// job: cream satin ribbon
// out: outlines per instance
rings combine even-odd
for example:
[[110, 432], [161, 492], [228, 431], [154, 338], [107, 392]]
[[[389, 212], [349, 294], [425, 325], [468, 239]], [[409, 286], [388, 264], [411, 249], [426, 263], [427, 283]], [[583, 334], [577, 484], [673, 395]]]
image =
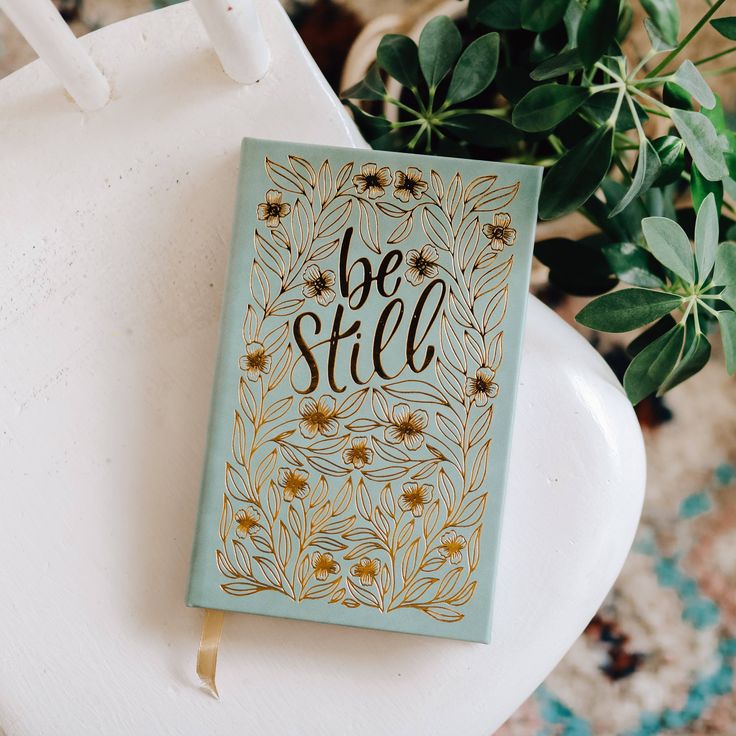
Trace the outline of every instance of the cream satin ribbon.
[[203, 685], [214, 697], [219, 699], [219, 694], [216, 685], [216, 669], [218, 652], [224, 618], [224, 611], [218, 610], [206, 609], [202, 628], [202, 632], [197, 657], [197, 673]]

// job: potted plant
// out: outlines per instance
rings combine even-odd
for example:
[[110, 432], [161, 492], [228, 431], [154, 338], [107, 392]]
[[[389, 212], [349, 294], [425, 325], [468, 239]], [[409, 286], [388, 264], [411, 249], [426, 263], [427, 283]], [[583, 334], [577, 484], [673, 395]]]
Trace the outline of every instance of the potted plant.
[[342, 94], [365, 138], [376, 148], [539, 164], [545, 167], [539, 217], [550, 222], [579, 211], [595, 231], [581, 238], [553, 237], [536, 243], [535, 254], [549, 269], [549, 280], [569, 294], [597, 297], [576, 315], [579, 322], [598, 331], [621, 332], [646, 327], [627, 347], [632, 359], [624, 377], [625, 390], [634, 404], [652, 393], [661, 394], [698, 372], [711, 357], [710, 335], [720, 331], [729, 374], [736, 370], [736, 242], [736, 211], [730, 199], [736, 195], [736, 139], [718, 96], [712, 92], [706, 77], [736, 72], [722, 63], [736, 45], [699, 59], [687, 59], [692, 40], [709, 24], [725, 38], [736, 42], [736, 17], [713, 17], [726, 0], [715, 0], [691, 28], [681, 35], [677, 0], [640, 0], [649, 43], [647, 52], [636, 56], [628, 42], [638, 10], [627, 0], [470, 0], [465, 18], [434, 17], [423, 26], [417, 42], [402, 34], [387, 34], [379, 41], [375, 62], [360, 81]]

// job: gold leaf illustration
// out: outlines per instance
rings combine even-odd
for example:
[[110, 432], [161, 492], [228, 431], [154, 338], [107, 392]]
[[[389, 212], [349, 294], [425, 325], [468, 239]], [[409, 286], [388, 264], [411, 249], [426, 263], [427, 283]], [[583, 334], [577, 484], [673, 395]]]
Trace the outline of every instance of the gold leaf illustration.
[[441, 219], [435, 212], [427, 207], [422, 209], [421, 217], [422, 227], [425, 234], [430, 243], [441, 250], [451, 250], [454, 240], [451, 227], [447, 222], [445, 218]]
[[[313, 584], [306, 589], [303, 596], [304, 598], [316, 600], [328, 597], [335, 593], [340, 583], [339, 579], [330, 582], [318, 583]], [[341, 597], [337, 597], [334, 602], [340, 601]]]
[[415, 526], [415, 520], [413, 517], [406, 521], [399, 531], [397, 537], [397, 547], [401, 548], [408, 543], [414, 532]]
[[404, 597], [404, 602], [409, 603], [419, 600], [429, 589], [433, 585], [439, 580], [435, 577], [422, 577], [412, 582], [405, 592]]
[[408, 580], [414, 572], [418, 560], [419, 538], [415, 538], [409, 545], [406, 550], [402, 559], [401, 570], [404, 581]]
[[293, 505], [290, 504], [287, 515], [289, 525], [292, 531], [297, 538], [301, 538], [303, 529], [301, 517]]
[[391, 463], [398, 463], [407, 462], [410, 460], [409, 456], [398, 447], [398, 446], [387, 443], [372, 435], [371, 439], [371, 443], [375, 451], [381, 458], [390, 462]]
[[249, 492], [243, 477], [234, 467], [227, 463], [226, 466], [226, 486], [228, 491], [233, 498], [243, 501], [251, 501], [256, 500]]
[[237, 582], [233, 583], [228, 583], [220, 586], [223, 591], [231, 595], [238, 596], [245, 596], [254, 594], [267, 589], [267, 586], [259, 585], [248, 582]]
[[469, 445], [472, 447], [481, 439], [486, 436], [491, 426], [494, 408], [492, 404], [482, 411], [480, 415], [476, 418], [471, 426], [469, 433]]
[[223, 553], [221, 550], [216, 550], [216, 559], [217, 565], [221, 573], [226, 577], [232, 579], [236, 579], [240, 576]]
[[263, 339], [264, 350], [270, 354], [275, 352], [284, 344], [289, 332], [288, 324], [281, 324], [269, 332]]
[[359, 235], [366, 246], [375, 253], [380, 253], [379, 228], [378, 218], [375, 209], [367, 204], [363, 199], [358, 200], [360, 212], [359, 223]]
[[261, 265], [255, 260], [251, 273], [250, 284], [251, 293], [255, 301], [261, 308], [265, 309], [270, 299], [270, 284], [267, 276]]
[[455, 213], [463, 195], [462, 179], [458, 171], [453, 177], [448, 187], [445, 202], [446, 207], [451, 219], [454, 218]]
[[466, 374], [467, 370], [467, 363], [461, 342], [455, 333], [447, 317], [443, 314], [440, 321], [440, 341], [442, 353], [447, 360], [459, 373]]
[[270, 559], [260, 556], [255, 556], [255, 560], [263, 573], [264, 576], [269, 582], [275, 586], [280, 587], [281, 584], [278, 570], [274, 564]]
[[489, 301], [484, 312], [483, 319], [483, 326], [486, 332], [491, 332], [501, 323], [506, 313], [508, 298], [508, 286], [506, 286], [495, 294]]
[[235, 558], [238, 566], [243, 574], [248, 577], [252, 576], [252, 570], [250, 556], [244, 544], [238, 540], [232, 540], [232, 545]]
[[366, 387], [355, 391], [343, 400], [338, 406], [335, 416], [338, 418], [346, 418], [351, 416], [359, 411], [365, 399], [369, 389]]
[[329, 160], [325, 160], [321, 165], [317, 177], [317, 191], [320, 197], [323, 207], [330, 201], [332, 194], [332, 172]]
[[289, 396], [274, 403], [264, 412], [263, 419], [264, 424], [275, 421], [282, 417], [290, 408], [293, 402], [293, 397]]
[[266, 481], [272, 474], [277, 461], [278, 452], [274, 449], [265, 457], [261, 460], [256, 469], [255, 476], [255, 483], [257, 491], [260, 491]]
[[288, 529], [287, 528], [283, 521], [279, 522], [278, 551], [278, 556], [283, 566], [288, 564], [291, 555], [292, 545]]
[[464, 394], [463, 390], [463, 386], [458, 379], [456, 374], [438, 357], [435, 362], [435, 371], [438, 381], [438, 385], [448, 394], [457, 401], [462, 403]]
[[315, 469], [330, 476], [337, 477], [341, 477], [349, 474], [350, 469], [338, 465], [330, 460], [319, 457], [310, 457], [307, 458], [307, 462]]
[[490, 438], [483, 446], [481, 450], [476, 457], [473, 463], [469, 481], [469, 492], [473, 492], [479, 488], [485, 479], [488, 461], [488, 455], [491, 444]]
[[347, 545], [339, 541], [335, 537], [322, 536], [316, 537], [312, 543], [313, 546], [325, 551], [340, 551], [346, 549]]
[[406, 209], [389, 202], [377, 202], [376, 205], [380, 212], [392, 218], [399, 218], [403, 217], [412, 210]]
[[396, 509], [395, 501], [390, 484], [386, 484], [381, 491], [380, 501], [381, 507], [388, 516], [393, 517]]
[[448, 304], [451, 315], [453, 317], [454, 321], [466, 328], [470, 329], [474, 328], [472, 316], [465, 304], [456, 297], [454, 293], [450, 292], [448, 296]]
[[447, 406], [448, 402], [446, 398], [437, 387], [426, 381], [415, 379], [405, 379], [383, 385], [383, 390], [388, 394], [394, 398], [412, 402], [432, 404], [436, 404]]
[[446, 560], [441, 557], [435, 556], [428, 559], [422, 565], [420, 569], [427, 572], [433, 572], [435, 571], [445, 564]]
[[293, 298], [295, 299], [281, 300], [278, 305], [270, 309], [269, 312], [271, 316], [288, 316], [297, 312], [303, 307], [305, 300], [301, 298]]
[[449, 513], [454, 507], [455, 503], [455, 489], [444, 469], [440, 469], [438, 473], [438, 481], [437, 485], [439, 491], [440, 497]]
[[464, 202], [467, 203], [471, 201], [471, 199], [477, 199], [482, 197], [490, 191], [497, 180], [497, 176], [493, 175], [484, 175], [473, 179], [466, 189], [464, 196]]
[[477, 524], [481, 519], [485, 510], [487, 495], [484, 494], [471, 500], [463, 510], [458, 519], [454, 522], [453, 526], [462, 527], [471, 527]]
[[266, 240], [256, 231], [254, 234], [254, 242], [257, 253], [261, 256], [264, 263], [273, 273], [282, 280], [287, 269], [283, 257], [273, 244]]
[[486, 365], [494, 371], [498, 370], [503, 358], [503, 332], [499, 332], [493, 339], [489, 345], [487, 353]]
[[423, 516], [423, 531], [425, 539], [431, 538], [439, 520], [439, 500], [437, 499], [431, 502]]
[[457, 606], [465, 605], [472, 597], [475, 591], [477, 583], [476, 581], [470, 581], [455, 595], [451, 598], [449, 602]]
[[474, 258], [480, 239], [480, 222], [477, 216], [467, 223], [461, 232], [458, 238], [458, 249], [461, 254], [461, 267], [464, 271], [470, 262]]
[[387, 242], [389, 245], [397, 244], [408, 238], [412, 231], [413, 227], [413, 218], [412, 211], [410, 211], [401, 221], [388, 237]]
[[242, 419], [237, 411], [235, 411], [231, 446], [233, 456], [240, 465], [245, 466], [246, 462], [246, 440], [245, 427]]
[[359, 559], [366, 556], [369, 556], [376, 551], [383, 549], [383, 546], [377, 541], [367, 541], [358, 544], [348, 552], [344, 554], [344, 558], [347, 560]]
[[257, 406], [255, 399], [252, 392], [245, 379], [241, 375], [239, 386], [239, 393], [240, 405], [244, 412], [251, 422], [255, 423], [255, 414]]
[[348, 182], [352, 173], [354, 165], [352, 161], [343, 165], [338, 172], [336, 179], [336, 190], [338, 191], [342, 190], [343, 186]]
[[456, 622], [463, 619], [465, 615], [450, 606], [445, 604], [434, 604], [436, 605], [423, 606], [422, 609], [426, 614], [439, 621], [450, 623]]
[[300, 179], [290, 170], [266, 157], [265, 164], [267, 174], [271, 180], [277, 187], [295, 194], [306, 194], [304, 186]]
[[458, 583], [463, 572], [463, 569], [459, 567], [455, 567], [448, 572], [441, 580], [437, 590], [437, 598], [441, 599], [449, 597]]
[[316, 184], [317, 175], [312, 165], [307, 160], [302, 157], [293, 154], [288, 156], [288, 161], [293, 172], [306, 184], [313, 188]]
[[[510, 256], [509, 258], [494, 266], [485, 273], [482, 277], [478, 279], [473, 292], [475, 298], [479, 298], [501, 286], [509, 276], [513, 265], [514, 257]], [[491, 248], [487, 249], [492, 253]]]
[[292, 242], [296, 248], [297, 255], [301, 255], [305, 250], [311, 239], [311, 219], [308, 214], [305, 206], [300, 198], [296, 198], [291, 219], [291, 224]]
[[317, 237], [322, 238], [326, 238], [331, 236], [342, 230], [349, 218], [352, 211], [352, 200], [347, 199], [340, 203], [335, 200], [328, 212], [324, 217], [317, 231]]
[[354, 583], [350, 578], [346, 579], [346, 583], [350, 592], [353, 597], [365, 605], [370, 607], [381, 608], [382, 605], [378, 598], [374, 592]]
[[483, 347], [479, 342], [476, 337], [466, 330], [464, 333], [464, 340], [466, 351], [473, 359], [479, 367], [484, 365], [484, 354]]
[[286, 376], [291, 365], [293, 354], [292, 346], [288, 344], [285, 350], [275, 362], [271, 371], [268, 382], [268, 390], [270, 391], [278, 387]]
[[359, 513], [364, 519], [370, 521], [372, 512], [372, 503], [371, 498], [364, 481], [360, 478], [357, 485], [356, 506]]
[[352, 504], [354, 488], [352, 479], [350, 476], [345, 482], [336, 495], [334, 503], [334, 513], [339, 516]]
[[517, 182], [514, 184], [493, 189], [476, 199], [472, 207], [473, 211], [487, 212], [500, 210], [507, 206], [516, 197], [521, 183]]
[[479, 527], [471, 534], [468, 547], [468, 555], [469, 567], [471, 572], [476, 569], [480, 559], [480, 543], [481, 527]]
[[340, 244], [340, 239], [335, 239], [320, 246], [313, 251], [311, 255], [311, 260], [316, 261], [324, 259], [332, 255]]
[[450, 417], [437, 412], [435, 420], [439, 430], [448, 440], [457, 444], [462, 444], [462, 429], [457, 424], [457, 422]]
[[327, 497], [328, 491], [328, 484], [324, 476], [322, 474], [312, 490], [310, 497], [309, 504], [311, 508], [317, 507], [324, 503]]
[[433, 190], [438, 201], [442, 199], [444, 192], [444, 188], [441, 176], [434, 170], [431, 170], [430, 174], [430, 178]]
[[233, 522], [234, 514], [231, 502], [225, 494], [223, 501], [223, 506], [219, 529], [219, 534], [221, 539], [224, 543], [230, 531]]

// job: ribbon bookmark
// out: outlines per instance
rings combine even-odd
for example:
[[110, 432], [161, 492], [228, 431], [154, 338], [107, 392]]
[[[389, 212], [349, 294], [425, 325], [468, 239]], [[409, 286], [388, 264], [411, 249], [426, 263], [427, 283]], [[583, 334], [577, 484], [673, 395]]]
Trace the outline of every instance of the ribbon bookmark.
[[218, 652], [224, 618], [224, 611], [218, 610], [206, 609], [203, 624], [197, 659], [197, 673], [203, 685], [215, 698], [219, 699], [219, 694], [216, 685], [216, 669]]

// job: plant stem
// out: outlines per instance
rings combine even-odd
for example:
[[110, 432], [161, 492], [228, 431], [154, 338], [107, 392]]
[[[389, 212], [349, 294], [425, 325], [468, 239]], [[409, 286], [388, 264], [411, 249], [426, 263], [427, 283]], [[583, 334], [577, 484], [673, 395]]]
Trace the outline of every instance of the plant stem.
[[703, 76], [718, 76], [722, 75], [736, 71], [736, 66], [732, 66], [730, 67], [713, 70], [707, 70], [702, 72]]
[[695, 66], [699, 66], [734, 52], [736, 49], [736, 45], [720, 52], [704, 58], [694, 62]]
[[725, 0], [716, 0], [696, 24], [692, 27], [690, 31], [678, 44], [645, 78], [655, 77], [673, 61], [717, 11], [725, 2]]

